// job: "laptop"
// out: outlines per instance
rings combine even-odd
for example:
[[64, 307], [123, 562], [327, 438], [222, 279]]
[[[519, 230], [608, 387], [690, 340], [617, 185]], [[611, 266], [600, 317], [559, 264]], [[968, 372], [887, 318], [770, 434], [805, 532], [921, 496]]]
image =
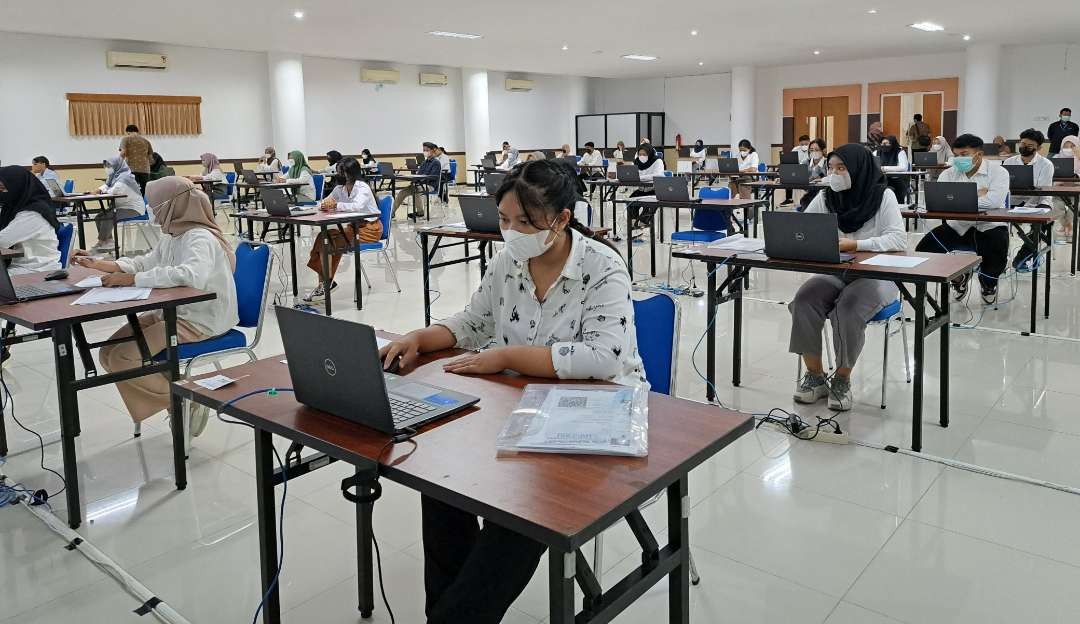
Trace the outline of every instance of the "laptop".
[[796, 152], [790, 151], [780, 153], [780, 165], [789, 164], [799, 164], [799, 154]]
[[855, 256], [839, 252], [839, 235], [837, 215], [830, 213], [810, 213], [767, 211], [762, 215], [765, 232], [765, 254], [770, 258], [837, 263], [851, 261]]
[[1074, 160], [1073, 158], [1053, 158], [1052, 161], [1054, 165], [1054, 178], [1076, 178], [1077, 176], [1075, 171]]
[[688, 180], [686, 176], [673, 176], [671, 177], [659, 177], [654, 179], [654, 187], [656, 200], [666, 202], [695, 203], [699, 203], [700, 199], [690, 197], [688, 184]]
[[938, 159], [938, 154], [935, 152], [931, 152], [913, 152], [913, 164], [916, 166], [935, 166], [939, 164]]
[[415, 173], [418, 168], [417, 160], [414, 158], [407, 158], [406, 161], [406, 167], [410, 172]]
[[381, 432], [392, 435], [459, 411], [478, 402], [478, 398], [384, 372], [379, 357], [376, 337], [373, 327], [319, 314], [278, 306], [276, 312], [294, 393], [297, 401], [310, 407]]
[[263, 184], [263, 180], [252, 170], [242, 170], [241, 175], [245, 183], [250, 186], [259, 186]]
[[636, 165], [632, 164], [627, 165], [617, 165], [616, 172], [616, 177], [619, 182], [626, 182], [635, 183], [640, 182], [640, 178], [639, 171]]
[[463, 195], [458, 197], [463, 219], [469, 231], [492, 233], [500, 233], [498, 209], [494, 196]]
[[260, 197], [264, 208], [268, 215], [281, 217], [315, 215], [318, 211], [314, 209], [307, 209], [292, 207], [289, 206], [285, 191], [281, 189], [270, 189], [265, 188], [259, 189]]
[[726, 174], [739, 174], [738, 159], [734, 158], [719, 158], [717, 161], [717, 169], [719, 173]]
[[978, 206], [978, 186], [973, 182], [934, 182], [926, 181], [924, 185], [924, 194], [926, 209], [930, 212], [944, 212], [974, 214], [988, 211]]
[[57, 181], [57, 180], [50, 178], [45, 180], [46, 189], [52, 197], [56, 198], [68, 196], [69, 194], [64, 192]]
[[806, 165], [794, 164], [781, 164], [779, 167], [779, 181], [783, 184], [809, 184], [809, 169]]
[[484, 157], [481, 162], [481, 166], [485, 169], [494, 169], [496, 166], [495, 159], [490, 157]]
[[86, 289], [59, 281], [43, 281], [31, 284], [16, 286], [12, 284], [6, 265], [5, 264], [0, 272], [0, 305], [11, 304], [83, 292]]
[[681, 158], [687, 158], [691, 156], [691, 147], [688, 146], [684, 147], [680, 147], [678, 151], [678, 156]]
[[570, 167], [576, 171], [578, 167], [578, 158], [575, 156], [565, 156], [557, 160], [560, 160]]
[[377, 165], [377, 169], [378, 175], [386, 177], [392, 177], [394, 174], [394, 167], [392, 163], [386, 162], [378, 162]]
[[1010, 177], [1010, 190], [1026, 190], [1035, 188], [1034, 179], [1034, 167], [1027, 165], [1002, 165], [1003, 169], [1009, 173]]
[[488, 173], [484, 176], [485, 190], [488, 195], [495, 195], [505, 179], [507, 174]]

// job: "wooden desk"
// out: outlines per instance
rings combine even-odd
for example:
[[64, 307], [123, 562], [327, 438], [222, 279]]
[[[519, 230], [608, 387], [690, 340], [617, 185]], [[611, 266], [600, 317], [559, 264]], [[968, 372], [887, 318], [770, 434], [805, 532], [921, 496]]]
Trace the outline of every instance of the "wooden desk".
[[[430, 221], [430, 194], [420, 186], [430, 186], [437, 193], [441, 186], [440, 181], [441, 173], [437, 175], [423, 175], [415, 173], [396, 173], [391, 179], [391, 193], [396, 196], [397, 186], [397, 180], [407, 181], [412, 187], [418, 187], [419, 192], [423, 194], [425, 201], [425, 216], [427, 221]], [[413, 205], [413, 222], [417, 223], [416, 212], [416, 207]]]
[[[549, 601], [551, 624], [607, 622], [667, 575], [669, 584], [670, 622], [689, 622], [689, 540], [687, 517], [688, 473], [752, 428], [752, 417], [713, 406], [654, 394], [650, 394], [649, 455], [643, 458], [529, 453], [499, 458], [493, 444], [526, 384], [554, 382], [510, 375], [463, 376], [443, 372], [440, 360], [461, 351], [424, 355], [423, 364], [408, 377], [483, 398], [475, 407], [428, 425], [410, 442], [387, 447], [388, 435], [301, 405], [286, 391], [271, 397], [263, 392], [228, 406], [222, 413], [254, 426], [261, 566], [265, 602], [263, 623], [280, 622], [278, 588], [271, 588], [278, 562], [274, 486], [284, 479], [275, 468], [271, 435], [278, 435], [319, 452], [314, 458], [289, 463], [287, 478], [300, 478], [313, 466], [340, 459], [354, 465], [361, 476], [375, 468], [382, 477], [541, 542], [549, 549]], [[644, 533], [642, 565], [603, 594], [580, 548], [622, 518], [638, 520]], [[218, 391], [208, 391], [191, 383], [172, 384], [173, 394], [216, 408], [246, 392], [292, 387], [287, 365], [277, 356], [222, 371], [238, 381]], [[359, 612], [365, 619], [373, 613], [371, 522], [373, 503], [357, 503], [357, 531]], [[668, 545], [659, 547], [637, 509], [651, 497], [666, 490], [668, 502]], [[574, 580], [584, 589], [586, 610], [575, 616]], [[356, 486], [360, 493], [371, 493], [370, 480]], [[422, 600], [423, 588], [417, 587], [412, 599]]]
[[[1078, 255], [1080, 255], [1080, 218], [1080, 183], [1074, 178], [1054, 178], [1055, 184], [1050, 187], [1040, 187], [1033, 192], [1033, 196], [1045, 196], [1060, 197], [1065, 205], [1067, 210], [1072, 212], [1073, 222], [1071, 244], [1071, 264], [1070, 273], [1075, 276], [1077, 272]], [[1020, 193], [1027, 193], [1027, 191], [1013, 191], [1014, 196]]]
[[600, 226], [605, 227], [605, 189], [612, 206], [612, 224], [611, 228], [612, 240], [616, 242], [622, 240], [617, 233], [616, 221], [617, 223], [615, 200], [618, 189], [623, 187], [639, 189], [651, 188], [653, 185], [652, 181], [625, 182], [610, 178], [587, 181], [587, 184], [600, 188], [600, 202], [599, 206]]
[[[84, 222], [90, 215], [90, 211], [86, 206], [87, 201], [98, 201], [99, 207], [95, 212], [103, 212], [107, 210], [115, 210], [115, 204], [116, 200], [127, 196], [120, 194], [106, 194], [84, 193], [50, 198], [51, 203], [65, 206], [72, 205], [76, 216], [79, 248], [86, 249]], [[115, 217], [113, 223], [113, 234], [115, 257], [119, 258], [119, 238], [117, 234], [117, 225]]]
[[[282, 217], [274, 216], [262, 211], [246, 211], [229, 214], [230, 218], [247, 221], [247, 239], [254, 241], [253, 222], [282, 224], [280, 243], [288, 243], [290, 254], [292, 293], [295, 300], [299, 295], [296, 250], [296, 228], [305, 226], [319, 229], [324, 247], [322, 262], [321, 280], [324, 290], [324, 313], [331, 316], [332, 308], [330, 286], [333, 281], [330, 271], [329, 257], [332, 251], [329, 234], [329, 228], [337, 226], [344, 236], [344, 225], [349, 224], [357, 231], [360, 223], [369, 220], [371, 216], [361, 216], [356, 213], [318, 211], [312, 215]], [[362, 290], [360, 261], [358, 255], [354, 260], [355, 303], [358, 309], [362, 309]], [[354, 236], [351, 247], [355, 249], [360, 243], [358, 236]]]
[[[704, 262], [708, 268], [707, 306], [707, 347], [706, 398], [711, 401], [714, 397], [715, 368], [716, 306], [726, 302], [733, 302], [734, 330], [732, 345], [734, 387], [741, 384], [742, 303], [744, 282], [754, 268], [804, 273], [884, 280], [895, 282], [902, 296], [914, 309], [914, 357], [912, 450], [921, 450], [921, 427], [925, 338], [940, 329], [940, 406], [939, 423], [944, 427], [948, 426], [949, 340], [949, 282], [973, 270], [979, 262], [977, 256], [966, 254], [953, 255], [912, 252], [901, 254], [929, 258], [915, 268], [884, 267], [860, 264], [862, 260], [878, 254], [867, 252], [856, 253], [854, 261], [838, 264], [771, 259], [762, 254], [751, 254], [706, 247], [691, 247], [673, 252], [674, 257]], [[716, 271], [725, 264], [729, 272], [718, 288]], [[939, 286], [938, 300], [928, 294], [928, 287], [931, 283]], [[905, 284], [913, 284], [915, 292], [911, 293]], [[927, 317], [927, 304], [932, 310]]]
[[[69, 526], [76, 528], [81, 524], [81, 504], [75, 440], [80, 433], [80, 422], [77, 392], [151, 374], [163, 373], [173, 380], [179, 379], [179, 363], [176, 324], [178, 306], [211, 300], [217, 297], [214, 293], [183, 287], [164, 289], [154, 289], [147, 300], [82, 306], [70, 305], [82, 294], [75, 294], [7, 305], [0, 305], [0, 318], [39, 333], [6, 341], [8, 345], [48, 337], [52, 339], [60, 417], [62, 454], [68, 521]], [[121, 372], [99, 375], [90, 350], [109, 343], [87, 343], [81, 323], [125, 316], [133, 328], [138, 328], [137, 314], [162, 309], [166, 328], [166, 360], [158, 362], [152, 361], [153, 355], [141, 341], [141, 330], [131, 339], [139, 342], [147, 361], [141, 367]], [[179, 396], [173, 395], [170, 409], [176, 489], [186, 488], [186, 475], [182, 407]], [[72, 284], [101, 272], [73, 265], [65, 282]], [[20, 285], [41, 282], [46, 272], [12, 276], [13, 284]], [[83, 379], [76, 379], [74, 360], [75, 350], [79, 353], [86, 374]], [[0, 457], [7, 454], [6, 436], [0, 423]]]
[[[1036, 250], [1036, 255], [1045, 255], [1046, 259], [1044, 299], [1045, 317], [1050, 318], [1051, 263], [1053, 250], [1053, 226], [1055, 218], [1052, 213], [1042, 214], [1018, 214], [1002, 209], [975, 214], [961, 214], [945, 212], [928, 212], [924, 210], [908, 210], [901, 210], [902, 216], [906, 219], [921, 219], [946, 221], [951, 220], [985, 222], [989, 221], [1004, 223], [1014, 231], [1023, 242]], [[1029, 332], [1035, 334], [1037, 321], [1038, 279], [1039, 267], [1036, 263], [1032, 272], [1032, 283]], [[1024, 232], [1023, 225], [1032, 225], [1032, 232]]]
[[[253, 185], [239, 179], [235, 184], [236, 191], [234, 201], [238, 211], [243, 204], [251, 202], [257, 207], [261, 201], [258, 193], [258, 189], [276, 189], [285, 191], [291, 205], [298, 204], [296, 193], [299, 188], [303, 187], [304, 183], [297, 181], [274, 182], [268, 181]], [[207, 191], [208, 196], [213, 197], [212, 189]], [[204, 182], [196, 182], [205, 186], [203, 190], [207, 189]], [[214, 181], [208, 185], [212, 188]]]

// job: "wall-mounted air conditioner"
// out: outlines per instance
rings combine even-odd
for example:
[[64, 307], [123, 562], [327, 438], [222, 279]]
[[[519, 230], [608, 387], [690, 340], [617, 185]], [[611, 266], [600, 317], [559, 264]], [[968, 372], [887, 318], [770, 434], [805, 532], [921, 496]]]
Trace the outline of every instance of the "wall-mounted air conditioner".
[[444, 86], [448, 84], [448, 79], [447, 75], [438, 73], [419, 73], [419, 83], [422, 85], [429, 85]]
[[361, 69], [361, 82], [384, 83], [397, 83], [399, 80], [399, 72], [396, 70], [370, 69]]
[[532, 91], [534, 83], [530, 80], [514, 79], [505, 79], [505, 88], [509, 91]]
[[154, 54], [134, 53], [115, 51], [107, 51], [107, 66], [110, 68], [133, 68], [142, 69], [163, 70], [167, 69], [168, 61], [167, 56], [159, 54]]

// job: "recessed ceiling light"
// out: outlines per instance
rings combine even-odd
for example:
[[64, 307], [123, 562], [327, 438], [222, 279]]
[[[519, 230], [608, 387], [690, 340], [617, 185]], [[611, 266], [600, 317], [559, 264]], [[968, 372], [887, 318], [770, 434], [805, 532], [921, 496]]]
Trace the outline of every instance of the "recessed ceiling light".
[[429, 35], [453, 38], [472, 39], [478, 39], [482, 37], [482, 35], [464, 33], [460, 33], [444, 31], [428, 31]]
[[970, 41], [972, 37], [969, 35], [965, 34], [964, 36], [963, 34], [963, 40], [966, 41]]
[[690, 33], [691, 36], [696, 36], [698, 35], [698, 31], [696, 30], [691, 30]]
[[944, 31], [944, 27], [940, 25], [930, 22], [919, 22], [908, 25], [912, 28], [928, 32]]
[[866, 12], [869, 14], [877, 14], [877, 9], [870, 9]]
[[821, 50], [814, 50], [813, 53], [815, 55], [819, 55], [821, 54]]
[[698, 66], [703, 66], [705, 63], [703, 61], [699, 61], [698, 64]]
[[564, 51], [567, 51], [569, 49], [568, 45], [564, 44], [562, 47], [563, 52]]
[[626, 54], [621, 57], [628, 60], [643, 61], [652, 61], [657, 60], [658, 57], [650, 55], [634, 54]]
[[304, 18], [304, 12], [300, 10], [296, 10], [293, 14], [294, 18], [298, 19], [299, 20]]

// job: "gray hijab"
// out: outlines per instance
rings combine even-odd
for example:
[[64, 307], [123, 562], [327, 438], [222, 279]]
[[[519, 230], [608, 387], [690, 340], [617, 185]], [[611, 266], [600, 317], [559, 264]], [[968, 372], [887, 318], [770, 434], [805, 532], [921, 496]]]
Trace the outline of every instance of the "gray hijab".
[[125, 159], [118, 154], [103, 161], [105, 166], [111, 168], [111, 172], [108, 176], [105, 183], [110, 188], [117, 183], [121, 183], [126, 185], [141, 195], [141, 191], [139, 186]]

